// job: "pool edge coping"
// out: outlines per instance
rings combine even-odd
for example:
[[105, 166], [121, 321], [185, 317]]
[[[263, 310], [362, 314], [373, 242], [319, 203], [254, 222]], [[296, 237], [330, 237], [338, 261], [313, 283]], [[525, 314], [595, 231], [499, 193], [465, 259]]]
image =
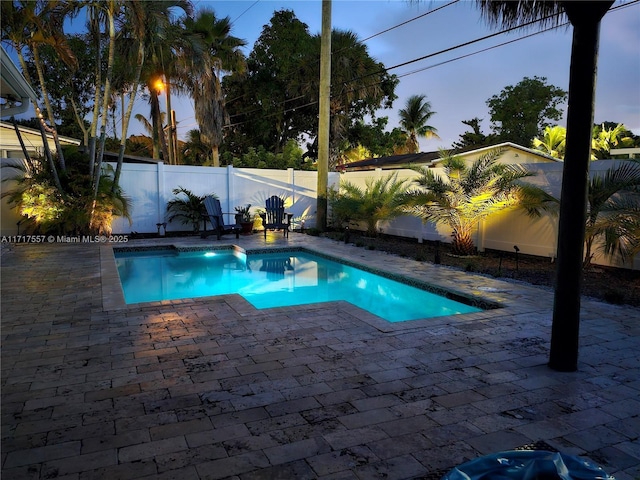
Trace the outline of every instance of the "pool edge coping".
[[[344, 303], [344, 309], [354, 308], [358, 310], [356, 317], [366, 323], [383, 332], [406, 331], [435, 325], [440, 326], [453, 323], [466, 322], [530, 312], [539, 312], [541, 308], [527, 307], [523, 305], [517, 305], [508, 299], [508, 291], [499, 290], [491, 293], [495, 300], [487, 299], [488, 292], [480, 292], [485, 296], [471, 292], [466, 292], [435, 283], [429, 283], [419, 278], [392, 272], [352, 260], [341, 258], [316, 247], [296, 246], [285, 247], [281, 246], [254, 248], [244, 248], [235, 244], [223, 244], [214, 246], [189, 246], [181, 247], [174, 244], [168, 244], [160, 246], [142, 246], [136, 247], [112, 245], [103, 245], [100, 250], [103, 310], [108, 311], [127, 310], [168, 306], [169, 305], [183, 305], [187, 302], [210, 302], [212, 298], [238, 297], [257, 313], [277, 309], [294, 309], [307, 308], [314, 309], [323, 304], [337, 304]], [[301, 251], [327, 258], [399, 281], [406, 280], [402, 283], [416, 286], [413, 282], [436, 289], [435, 293], [440, 294], [439, 290], [466, 298], [479, 298], [495, 307], [477, 312], [442, 316], [398, 322], [390, 322], [346, 301], [340, 301], [292, 306], [276, 307], [269, 309], [257, 309], [240, 295], [236, 294], [210, 296], [185, 299], [145, 302], [130, 305], [126, 303], [115, 261], [114, 250], [135, 251], [173, 250], [180, 252], [211, 250], [235, 250], [250, 254], [268, 253], [273, 252]], [[465, 271], [465, 275], [473, 275]]]

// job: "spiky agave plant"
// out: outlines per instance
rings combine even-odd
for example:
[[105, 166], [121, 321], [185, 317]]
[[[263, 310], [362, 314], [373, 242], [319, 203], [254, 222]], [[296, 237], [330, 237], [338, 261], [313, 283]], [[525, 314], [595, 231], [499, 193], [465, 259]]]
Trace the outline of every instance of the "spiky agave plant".
[[460, 157], [441, 151], [444, 167], [444, 177], [435, 174], [432, 168], [421, 167], [416, 169], [420, 175], [415, 181], [419, 187], [407, 193], [405, 197], [405, 210], [427, 221], [450, 227], [452, 231], [452, 253], [459, 255], [471, 255], [475, 253], [473, 234], [479, 222], [499, 212], [518, 207], [524, 208], [530, 215], [537, 216], [550, 207], [554, 199], [539, 188], [519, 182], [523, 178], [534, 175], [518, 165], [504, 165], [496, 162], [504, 151], [494, 148], [479, 158], [469, 168]]

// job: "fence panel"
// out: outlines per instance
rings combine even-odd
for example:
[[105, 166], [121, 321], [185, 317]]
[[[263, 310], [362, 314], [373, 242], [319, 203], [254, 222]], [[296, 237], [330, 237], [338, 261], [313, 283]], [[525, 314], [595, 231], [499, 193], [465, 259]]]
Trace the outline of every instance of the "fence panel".
[[[288, 211], [294, 214], [294, 226], [315, 227], [317, 173], [312, 171], [279, 170], [220, 167], [171, 166], [160, 163], [156, 165], [142, 164], [124, 164], [121, 179], [121, 186], [131, 202], [131, 223], [119, 217], [112, 223], [113, 233], [154, 233], [158, 231], [158, 224], [166, 222], [166, 204], [174, 197], [173, 188], [185, 187], [197, 195], [215, 193], [220, 199], [223, 211], [233, 213], [236, 206], [251, 204], [253, 212], [263, 208], [268, 197], [275, 195], [285, 198]], [[557, 236], [557, 217], [546, 216], [539, 219], [532, 219], [519, 212], [509, 212], [491, 218], [479, 225], [474, 241], [480, 250], [487, 248], [512, 252], [516, 244], [522, 253], [544, 256], [555, 257]], [[384, 233], [422, 240], [450, 241], [451, 233], [449, 229], [429, 223], [423, 224], [419, 218], [404, 216], [390, 221], [380, 222], [379, 228]], [[562, 163], [538, 163], [525, 166], [536, 174], [526, 180], [543, 188], [557, 198], [561, 193]], [[368, 178], [376, 180], [392, 173], [378, 169], [374, 171], [349, 172], [345, 173], [329, 172], [328, 185], [336, 187], [342, 180], [364, 187]], [[13, 210], [9, 210], [3, 198], [2, 213], [2, 235], [16, 235], [18, 217]], [[617, 165], [618, 161], [598, 161], [591, 164], [592, 175]], [[593, 262], [598, 264], [622, 266], [621, 261], [599, 256]], [[405, 169], [396, 171], [400, 180], [415, 178], [416, 171]], [[174, 222], [166, 226], [167, 231], [187, 230], [189, 226]], [[640, 255], [623, 265], [628, 268], [640, 269]], [[434, 171], [442, 173], [437, 167]]]

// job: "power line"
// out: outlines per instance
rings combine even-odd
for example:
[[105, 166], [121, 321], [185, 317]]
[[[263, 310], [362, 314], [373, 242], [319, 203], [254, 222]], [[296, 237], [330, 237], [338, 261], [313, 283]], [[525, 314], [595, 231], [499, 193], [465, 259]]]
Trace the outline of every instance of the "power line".
[[233, 20], [231, 21], [231, 25], [232, 25], [240, 18], [258, 3], [259, 3], [260, 0], [255, 0], [253, 4], [251, 5], [246, 9], [239, 15]]
[[441, 6], [429, 11], [403, 22], [372, 35], [361, 40], [363, 43], [371, 39], [388, 32], [405, 25], [428, 15], [436, 12], [447, 7], [459, 2], [461, 0], [453, 0], [451, 2]]
[[[359, 77], [349, 80], [348, 83], [353, 83], [375, 75], [381, 74], [393, 69], [398, 68], [439, 55], [464, 47], [489, 39], [502, 34], [534, 24], [543, 20], [543, 19], [532, 21], [516, 27], [513, 27], [466, 42], [426, 55], [390, 67], [386, 67]], [[273, 113], [265, 118], [279, 114], [289, 112], [298, 108], [315, 104], [318, 101], [314, 101], [302, 106], [298, 106]], [[262, 110], [259, 108], [252, 110], [232, 115], [231, 118], [246, 115], [260, 111]], [[306, 97], [304, 94], [300, 96], [280, 102], [281, 105]], [[229, 127], [239, 125], [246, 122], [237, 122], [228, 126]], [[547, 30], [561, 27], [557, 26], [548, 28]], [[350, 90], [356, 91], [363, 87], [361, 87]], [[523, 38], [535, 35], [531, 34]], [[347, 82], [343, 82], [346, 86]], [[536, 32], [536, 34], [543, 32]], [[460, 57], [464, 58], [465, 56]]]
[[[516, 30], [538, 23], [547, 19], [547, 17], [541, 19], [535, 20], [466, 42], [426, 55], [383, 69], [356, 78], [349, 81], [349, 83], [355, 83], [367, 77], [414, 63], [464, 47]], [[486, 48], [413, 71], [398, 76], [398, 78], [407, 76], [442, 65], [478, 54], [544, 33], [556, 29], [569, 25], [569, 21], [564, 23], [536, 32], [490, 47]], [[282, 110], [265, 116], [267, 118], [292, 111], [296, 109], [317, 104], [317, 101], [312, 101], [306, 104]], [[632, 6], [640, 1], [640, 0], [632, 0], [632, 1], [609, 9], [609, 13], [621, 9]], [[233, 115], [232, 118], [257, 112], [261, 110], [260, 108]], [[302, 95], [297, 97], [279, 102], [282, 105], [305, 97]], [[245, 120], [228, 125], [228, 128], [246, 123]], [[358, 87], [350, 91], [356, 91], [363, 87]], [[449, 6], [455, 2], [452, 2], [444, 6]]]
[[[422, 18], [459, 2], [461, 0], [453, 0], [446, 4], [428, 11], [419, 15], [376, 33], [360, 41], [362, 43], [383, 34]], [[229, 100], [226, 103], [228, 104], [245, 97], [249, 94], [244, 94]], [[336, 55], [349, 47], [346, 47], [340, 50], [337, 50], [331, 53], [332, 56]], [[282, 78], [282, 81], [286, 81], [288, 77], [292, 76], [294, 74], [292, 73]], [[302, 66], [308, 66], [312, 61], [310, 60], [305, 62]], [[255, 5], [260, 0], [256, 0], [256, 2], [250, 7], [247, 10]], [[319, 58], [314, 61], [314, 63], [319, 64]]]
[[543, 30], [529, 34], [525, 36], [514, 39], [479, 50], [434, 64], [415, 70], [401, 74], [398, 74], [397, 77], [400, 78], [411, 75], [449, 63], [469, 57], [500, 47], [508, 45], [515, 42], [529, 38], [566, 25], [569, 22], [553, 27], [549, 27]]

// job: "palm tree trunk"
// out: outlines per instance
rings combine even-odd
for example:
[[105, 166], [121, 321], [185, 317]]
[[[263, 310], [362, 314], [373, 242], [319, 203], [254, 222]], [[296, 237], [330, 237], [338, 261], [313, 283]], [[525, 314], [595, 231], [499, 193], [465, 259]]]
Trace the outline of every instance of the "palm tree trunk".
[[90, 6], [89, 14], [90, 16], [89, 25], [96, 54], [96, 67], [95, 71], [96, 79], [96, 85], [92, 115], [92, 119], [90, 127], [88, 150], [89, 150], [89, 167], [90, 175], [93, 177], [96, 165], [96, 152], [97, 132], [100, 108], [100, 99], [102, 91], [102, 62], [99, 20], [99, 5]]
[[573, 37], [571, 58], [567, 122], [566, 151], [564, 163], [558, 237], [558, 257], [549, 363], [549, 368], [560, 371], [573, 371], [577, 369], [579, 338], [580, 302], [588, 184], [588, 178], [593, 120], [600, 21], [613, 2], [609, 1], [567, 2], [562, 3], [573, 26]]
[[475, 254], [475, 245], [473, 241], [471, 233], [466, 231], [454, 231], [452, 242], [452, 253], [456, 255], [466, 256]]
[[[139, 82], [145, 58], [144, 51], [144, 46], [142, 42], [140, 42], [138, 51], [137, 66], [136, 71], [134, 76], [134, 80], [128, 106], [123, 118], [122, 127], [121, 140], [116, 169], [112, 186], [112, 193], [118, 188], [126, 146], [126, 143], [128, 128], [139, 85]], [[124, 101], [124, 94], [123, 96], [123, 103]]]
[[94, 187], [92, 207], [90, 217], [89, 227], [93, 229], [93, 224], [95, 209], [98, 193], [101, 174], [101, 168], [104, 152], [106, 136], [106, 128], [108, 117], [108, 109], [111, 92], [111, 82], [115, 59], [115, 24], [114, 13], [116, 6], [115, 0], [109, 0], [107, 11], [109, 34], [109, 52], [107, 66], [107, 70], [104, 87], [102, 109], [102, 115], [100, 131], [100, 142], [97, 148], [97, 157], [95, 160], [95, 170], [93, 174]]
[[77, 104], [73, 97], [71, 97], [70, 100], [72, 106], [73, 112], [79, 127], [83, 133], [83, 145], [88, 148], [89, 136], [89, 131], [86, 126], [83, 119], [81, 118]]
[[32, 48], [33, 58], [37, 73], [48, 117], [51, 125], [50, 128], [58, 156], [58, 161], [62, 171], [66, 170], [66, 166], [64, 156], [55, 126], [55, 120], [44, 76], [42, 68], [42, 64], [40, 59], [38, 46], [32, 44]]
[[61, 195], [64, 195], [64, 193], [54, 161], [50, 150], [48, 141], [44, 127], [42, 118], [38, 123], [41, 135], [43, 141], [43, 145], [45, 156], [47, 159], [54, 182]]
[[[42, 123], [42, 119], [39, 119], [39, 127], [43, 141], [43, 148], [55, 183], [61, 194], [64, 194], [56, 167], [52, 157], [45, 131]], [[19, 61], [22, 69], [23, 74], [28, 83], [32, 83], [21, 48], [16, 43], [14, 47], [18, 54]], [[35, 111], [39, 113], [39, 108], [36, 102], [32, 101]]]
[[170, 164], [170, 159], [168, 151], [167, 139], [164, 130], [161, 120], [157, 124], [157, 129], [160, 145], [162, 152], [163, 160], [166, 164]]

